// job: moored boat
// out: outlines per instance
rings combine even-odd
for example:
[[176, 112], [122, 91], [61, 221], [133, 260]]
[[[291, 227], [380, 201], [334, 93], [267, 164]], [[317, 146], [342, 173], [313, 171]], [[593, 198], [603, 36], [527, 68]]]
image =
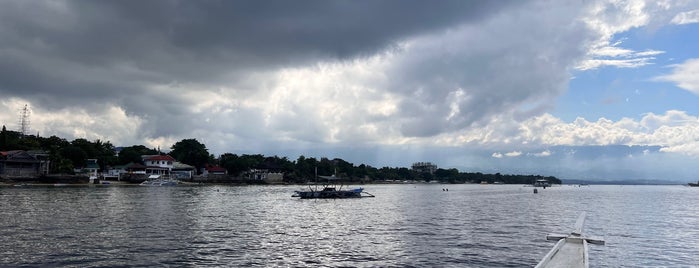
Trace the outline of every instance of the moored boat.
[[309, 187], [309, 191], [296, 191], [291, 197], [298, 197], [302, 199], [329, 199], [350, 198], [373, 197], [375, 196], [362, 190], [364, 188], [358, 188], [347, 190], [336, 189], [336, 187], [328, 186], [327, 185], [321, 190], [315, 190]]
[[551, 185], [549, 181], [545, 179], [539, 179], [535, 181], [533, 185], [535, 187], [544, 187], [542, 188], [550, 187]]
[[301, 199], [336, 199], [351, 198], [374, 197], [372, 194], [365, 192], [363, 188], [358, 188], [343, 190], [344, 185], [340, 183], [331, 184], [331, 182], [339, 182], [338, 178], [334, 175], [330, 176], [321, 176], [327, 182], [321, 185], [317, 183], [318, 177], [316, 168], [316, 182], [314, 186], [308, 185], [309, 191], [295, 191], [292, 197], [298, 197]]
[[160, 175], [150, 175], [148, 179], [139, 184], [139, 185], [144, 186], [176, 186], [178, 183], [178, 181], [172, 179], [160, 177]]

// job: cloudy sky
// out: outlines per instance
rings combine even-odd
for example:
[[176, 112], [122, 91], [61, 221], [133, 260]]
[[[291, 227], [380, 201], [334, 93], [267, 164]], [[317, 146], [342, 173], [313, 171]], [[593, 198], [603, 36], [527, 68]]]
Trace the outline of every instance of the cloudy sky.
[[0, 123], [17, 131], [19, 111], [26, 104], [31, 108], [31, 133], [47, 136], [109, 140], [116, 146], [144, 145], [166, 149], [183, 138], [197, 138], [214, 154], [230, 153], [340, 158], [374, 166], [407, 166], [416, 161], [430, 161], [441, 167], [470, 171], [552, 175], [564, 179], [654, 179], [696, 182], [699, 157], [699, 1], [588, 0], [554, 1], [392, 1], [183, 1], [44, 1], [0, 0]]

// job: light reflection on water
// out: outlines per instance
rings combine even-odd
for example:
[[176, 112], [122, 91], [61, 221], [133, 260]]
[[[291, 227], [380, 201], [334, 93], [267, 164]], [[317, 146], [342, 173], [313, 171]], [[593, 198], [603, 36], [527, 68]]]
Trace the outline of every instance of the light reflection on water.
[[591, 267], [698, 266], [697, 248], [699, 241], [699, 216], [696, 205], [699, 200], [699, 189], [680, 186], [628, 186], [552, 187], [532, 194], [532, 188], [512, 185], [365, 185], [375, 198], [332, 200], [300, 200], [289, 197], [299, 186], [211, 186], [181, 187], [0, 187], [0, 235], [2, 242], [0, 265], [59, 266], [224, 266], [342, 267], [532, 267], [554, 244], [544, 240], [548, 232], [570, 232], [580, 211], [587, 211], [586, 233], [605, 237], [606, 246], [591, 245]]

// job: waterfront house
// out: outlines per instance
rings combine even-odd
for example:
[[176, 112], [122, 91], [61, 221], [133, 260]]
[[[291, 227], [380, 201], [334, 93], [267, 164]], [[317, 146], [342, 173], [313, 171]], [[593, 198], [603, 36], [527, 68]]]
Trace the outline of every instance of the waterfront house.
[[134, 178], [146, 178], [152, 175], [167, 176], [180, 180], [191, 180], [195, 173], [196, 169], [195, 167], [177, 161], [169, 155], [142, 155], [141, 157], [144, 165], [137, 163], [131, 163], [121, 166], [116, 166], [108, 168], [104, 175], [105, 178], [110, 178], [122, 180], [123, 179], [134, 181], [139, 180]]
[[87, 159], [85, 162], [85, 166], [82, 168], [76, 171], [76, 173], [84, 174], [89, 177], [94, 177], [95, 179], [98, 175], [98, 172], [100, 168], [98, 164], [98, 163], [97, 159]]
[[182, 180], [191, 180], [193, 177], [195, 173], [196, 168], [193, 166], [179, 162], [175, 161], [171, 170], [171, 174], [175, 179]]
[[147, 167], [139, 163], [133, 163], [133, 162], [118, 168], [123, 169], [123, 173], [118, 171], [118, 180], [121, 180], [133, 182], [141, 182], [147, 178], [146, 171]]
[[271, 172], [270, 170], [264, 169], [252, 169], [245, 173], [248, 180], [260, 180], [270, 184], [281, 183], [283, 182], [283, 173], [279, 172]]
[[26, 151], [17, 150], [13, 151], [8, 151], [0, 152], [0, 176], [7, 178], [10, 177], [37, 177], [48, 174], [50, 161], [47, 153], [40, 151]]
[[128, 164], [123, 167], [127, 174], [146, 174], [146, 169], [147, 167], [141, 164], [132, 162]]
[[227, 175], [227, 169], [224, 168], [219, 166], [207, 164], [202, 170], [202, 175], [207, 176], [220, 176]]
[[119, 166], [107, 167], [105, 172], [102, 173], [104, 179], [111, 180], [120, 180], [122, 174], [123, 174], [127, 173], [126, 169], [126, 165], [123, 165]]
[[173, 168], [174, 163], [176, 160], [170, 156], [168, 155], [143, 155], [142, 158], [144, 165], [148, 166], [149, 167], [157, 167], [164, 168], [170, 170]]
[[144, 155], [142, 157], [143, 161], [146, 166], [146, 174], [151, 175], [169, 176], [174, 164], [176, 160], [168, 155]]

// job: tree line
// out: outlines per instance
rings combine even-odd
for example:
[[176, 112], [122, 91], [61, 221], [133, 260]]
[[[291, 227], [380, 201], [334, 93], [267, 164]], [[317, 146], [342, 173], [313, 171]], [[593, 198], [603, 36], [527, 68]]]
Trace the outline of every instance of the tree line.
[[[356, 165], [339, 158], [330, 159], [325, 157], [318, 158], [301, 156], [294, 160], [283, 157], [258, 154], [238, 154], [225, 153], [217, 157], [209, 153], [205, 145], [194, 139], [184, 139], [171, 146], [168, 154], [180, 162], [193, 166], [199, 171], [208, 165], [216, 165], [227, 169], [230, 176], [244, 178], [252, 170], [256, 169], [283, 173], [286, 182], [301, 183], [318, 180], [318, 176], [328, 176], [333, 175], [346, 182], [364, 182], [377, 180], [408, 181], [438, 181], [446, 183], [481, 183], [479, 182], [514, 184], [530, 184], [539, 179], [546, 179], [550, 182], [560, 184], [561, 180], [552, 176], [492, 174], [461, 172], [456, 169], [446, 169], [438, 168], [434, 173], [420, 172], [404, 167], [383, 167], [379, 168], [364, 164]], [[134, 163], [143, 164], [141, 155], [151, 155], [166, 154], [157, 149], [139, 145], [120, 148], [118, 156], [111, 142], [98, 140], [92, 141], [81, 138], [70, 141], [56, 136], [42, 137], [35, 135], [23, 135], [15, 131], [9, 131], [3, 126], [0, 136], [0, 151], [21, 150], [39, 150], [48, 153], [51, 160], [50, 173], [71, 174], [75, 168], [83, 167], [87, 159], [96, 159], [102, 171], [109, 167]]]

